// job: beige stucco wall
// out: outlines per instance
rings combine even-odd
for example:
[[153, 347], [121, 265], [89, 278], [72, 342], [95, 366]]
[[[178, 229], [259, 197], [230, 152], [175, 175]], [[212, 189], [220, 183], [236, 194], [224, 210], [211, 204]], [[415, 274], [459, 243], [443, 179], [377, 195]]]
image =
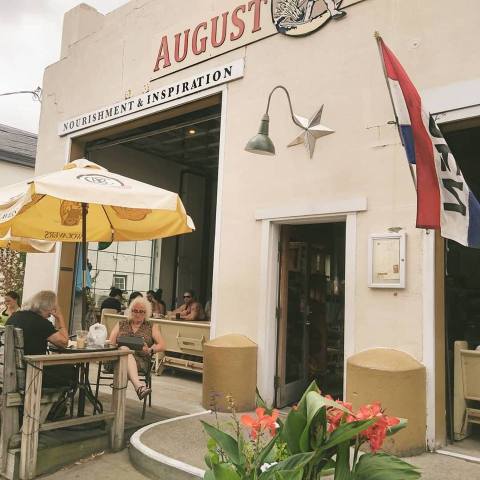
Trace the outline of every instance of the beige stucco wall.
[[[387, 124], [393, 115], [373, 34], [378, 29], [387, 43], [396, 53], [420, 90], [480, 78], [477, 41], [480, 7], [475, 0], [458, 0], [453, 8], [451, 0], [368, 0], [349, 9], [345, 20], [328, 23], [323, 29], [307, 37], [295, 38], [276, 35], [151, 83], [150, 88], [154, 89], [241, 57], [246, 59], [245, 77], [228, 85], [221, 204], [220, 252], [218, 259], [218, 295], [214, 300], [217, 323], [216, 334], [241, 333], [257, 341], [264, 318], [258, 318], [258, 301], [267, 294], [260, 289], [260, 224], [253, 219], [256, 209], [280, 206], [310, 206], [363, 197], [368, 198], [368, 210], [357, 215], [356, 274], [346, 281], [354, 284], [355, 314], [354, 341], [355, 352], [379, 346], [403, 350], [422, 362], [422, 232], [415, 229], [415, 195], [405, 157], [395, 127]], [[241, 1], [221, 0], [202, 2], [191, 0], [162, 2], [135, 0], [106, 16], [99, 30], [74, 43], [70, 34], [61, 60], [46, 69], [38, 148], [37, 173], [59, 169], [68, 157], [68, 139], [57, 136], [57, 126], [60, 121], [121, 100], [127, 91], [139, 95], [151, 78], [158, 40], [164, 32], [175, 32], [235, 6]], [[322, 122], [337, 132], [318, 141], [313, 159], [309, 159], [303, 147], [285, 148], [298, 132], [290, 121], [286, 99], [276, 93], [271, 106], [271, 136], [277, 147], [276, 157], [258, 157], [243, 152], [244, 144], [254, 132], [265, 108], [267, 93], [280, 82], [291, 91], [296, 113], [309, 117], [322, 104], [326, 104]], [[407, 288], [398, 292], [367, 288], [367, 240], [369, 234], [385, 232], [388, 227], [402, 227], [407, 234]], [[55, 265], [39, 258], [29, 261], [30, 273], [40, 268], [53, 278]], [[68, 17], [78, 31], [86, 32], [78, 24], [79, 9]], [[39, 286], [38, 277], [32, 274], [26, 287], [32, 290]]]
[[34, 175], [34, 169], [30, 167], [18, 165], [3, 161], [0, 160], [0, 187], [8, 185], [29, 179]]

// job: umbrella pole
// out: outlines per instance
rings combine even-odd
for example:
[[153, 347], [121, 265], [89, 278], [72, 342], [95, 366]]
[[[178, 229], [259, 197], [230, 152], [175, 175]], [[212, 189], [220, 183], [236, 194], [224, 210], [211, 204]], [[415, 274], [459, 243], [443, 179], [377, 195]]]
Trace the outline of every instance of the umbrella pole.
[[86, 324], [87, 302], [86, 290], [87, 260], [87, 253], [86, 230], [86, 219], [88, 211], [88, 207], [86, 203], [82, 203], [82, 243], [81, 247], [82, 255], [82, 302], [81, 323], [82, 329], [86, 330], [87, 325]]

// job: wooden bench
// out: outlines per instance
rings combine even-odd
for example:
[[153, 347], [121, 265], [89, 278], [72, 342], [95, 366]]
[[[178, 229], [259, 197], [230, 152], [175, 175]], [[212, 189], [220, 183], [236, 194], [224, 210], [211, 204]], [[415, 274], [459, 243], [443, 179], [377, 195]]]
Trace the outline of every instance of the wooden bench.
[[[105, 352], [94, 352], [74, 354], [59, 354], [23, 356], [23, 338], [21, 330], [6, 326], [4, 336], [5, 342], [2, 402], [2, 419], [0, 439], [1, 475], [12, 477], [6, 473], [9, 444], [14, 435], [19, 432], [19, 407], [23, 405], [23, 423], [21, 431], [20, 479], [29, 480], [35, 478], [39, 432], [100, 421], [111, 421], [110, 440], [112, 450], [117, 451], [124, 447], [124, 431], [127, 376], [127, 356], [130, 350], [117, 350]], [[101, 361], [109, 361], [114, 362], [113, 394], [110, 412], [95, 415], [50, 422], [45, 421], [52, 404], [61, 396], [62, 390], [42, 389], [43, 367], [54, 365], [88, 363]]]

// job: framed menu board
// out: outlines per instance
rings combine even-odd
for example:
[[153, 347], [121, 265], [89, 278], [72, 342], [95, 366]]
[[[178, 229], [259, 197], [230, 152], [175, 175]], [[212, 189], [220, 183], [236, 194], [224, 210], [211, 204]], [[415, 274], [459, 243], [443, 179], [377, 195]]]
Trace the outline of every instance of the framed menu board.
[[372, 288], [405, 288], [405, 244], [406, 238], [405, 233], [390, 233], [386, 234], [377, 234], [369, 236], [368, 252], [368, 286]]

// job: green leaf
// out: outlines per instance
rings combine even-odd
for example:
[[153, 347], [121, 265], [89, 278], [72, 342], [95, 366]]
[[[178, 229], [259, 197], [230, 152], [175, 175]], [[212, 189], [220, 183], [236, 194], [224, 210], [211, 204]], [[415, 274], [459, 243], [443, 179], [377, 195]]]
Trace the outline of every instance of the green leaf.
[[203, 478], [205, 480], [215, 480], [215, 476], [212, 470], [206, 470], [205, 474]]
[[387, 436], [389, 436], [393, 435], [399, 431], [400, 430], [407, 427], [408, 423], [408, 420], [406, 419], [400, 418], [400, 423], [396, 425], [392, 426], [387, 429]]
[[277, 433], [270, 441], [261, 451], [254, 463], [255, 468], [260, 468], [261, 465], [266, 462], [267, 457], [272, 449], [275, 445], [279, 437], [279, 433]]
[[307, 421], [307, 397], [308, 393], [313, 392], [319, 393], [319, 389], [315, 381], [313, 381], [304, 393], [301, 399], [295, 409], [291, 409], [284, 423], [284, 427], [282, 431], [282, 439], [286, 442], [291, 453], [296, 454], [300, 452], [300, 438], [305, 428]]
[[225, 433], [213, 426], [203, 421], [201, 421], [205, 430], [217, 443], [220, 447], [234, 464], [237, 465], [241, 463], [241, 460], [237, 441], [231, 436]]
[[321, 395], [315, 391], [309, 391], [306, 396], [307, 418], [307, 422], [299, 441], [299, 449], [304, 452], [310, 451], [320, 446], [319, 442], [315, 445], [310, 445], [311, 434], [312, 427], [316, 427], [318, 423], [323, 433], [327, 428], [326, 410], [328, 406], [342, 411], [346, 414], [352, 414], [347, 408], [340, 404]]
[[234, 469], [232, 465], [223, 463], [215, 466], [213, 470], [214, 478], [216, 480], [242, 480], [238, 473]]
[[281, 472], [288, 471], [299, 470], [303, 471], [303, 468], [311, 461], [314, 456], [313, 452], [308, 453], [300, 453], [289, 457], [285, 460], [271, 467], [265, 472], [259, 475], [259, 480], [275, 480], [275, 472]]
[[338, 445], [346, 441], [350, 441], [363, 431], [367, 429], [377, 421], [377, 418], [366, 420], [356, 421], [349, 423], [344, 423], [339, 426], [332, 434], [328, 440], [323, 446], [322, 450], [326, 450]]
[[298, 469], [300, 470], [285, 470], [277, 472], [275, 472], [275, 480], [302, 480], [303, 474], [303, 469]]
[[365, 454], [361, 456], [358, 462], [353, 476], [353, 480], [415, 480], [421, 478], [421, 474], [417, 468], [398, 458], [384, 453], [378, 453], [374, 454]]
[[337, 446], [336, 463], [335, 471], [334, 476], [334, 480], [351, 480], [350, 461], [350, 441], [346, 441]]

